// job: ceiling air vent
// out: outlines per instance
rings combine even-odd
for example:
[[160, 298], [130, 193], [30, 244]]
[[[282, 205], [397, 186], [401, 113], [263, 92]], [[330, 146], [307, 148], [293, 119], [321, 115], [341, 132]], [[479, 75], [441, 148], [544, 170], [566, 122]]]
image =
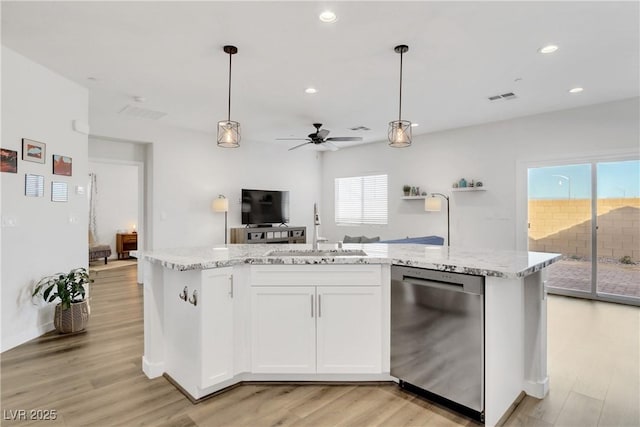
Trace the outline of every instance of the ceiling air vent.
[[167, 113], [156, 111], [151, 110], [138, 107], [131, 105], [127, 105], [117, 113], [132, 117], [149, 119], [153, 120], [157, 120], [167, 115]]
[[367, 127], [363, 126], [359, 126], [355, 127], [349, 128], [350, 130], [355, 131], [370, 131], [371, 129]]
[[517, 97], [514, 93], [510, 92], [502, 94], [488, 97], [489, 101], [505, 100], [509, 100], [517, 98]]

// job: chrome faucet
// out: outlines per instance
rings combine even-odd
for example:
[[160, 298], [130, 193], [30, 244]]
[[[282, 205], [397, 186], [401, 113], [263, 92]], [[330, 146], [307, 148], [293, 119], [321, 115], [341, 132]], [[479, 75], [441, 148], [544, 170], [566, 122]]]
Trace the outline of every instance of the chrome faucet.
[[319, 250], [319, 242], [321, 241], [325, 241], [328, 239], [321, 237], [319, 237], [319, 230], [320, 220], [319, 213], [317, 205], [317, 203], [314, 203], [314, 230], [312, 244], [312, 249], [315, 250]]
[[314, 203], [314, 210], [313, 214], [314, 218], [314, 228], [312, 244], [312, 249], [317, 251], [319, 247], [318, 243], [319, 231], [320, 219], [318, 210], [317, 205], [317, 203]]

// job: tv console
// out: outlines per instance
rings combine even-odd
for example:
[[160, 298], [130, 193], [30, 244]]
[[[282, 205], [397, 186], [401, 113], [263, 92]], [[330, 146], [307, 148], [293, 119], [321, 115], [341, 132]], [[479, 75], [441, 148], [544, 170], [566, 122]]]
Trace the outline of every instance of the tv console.
[[235, 244], [252, 244], [279, 243], [283, 244], [306, 243], [306, 227], [286, 227], [277, 226], [273, 227], [230, 228], [230, 243]]

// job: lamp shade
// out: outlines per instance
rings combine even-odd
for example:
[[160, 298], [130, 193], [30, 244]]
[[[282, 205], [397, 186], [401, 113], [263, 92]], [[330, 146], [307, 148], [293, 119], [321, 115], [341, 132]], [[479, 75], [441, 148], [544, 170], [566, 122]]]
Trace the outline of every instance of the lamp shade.
[[425, 199], [425, 211], [432, 212], [438, 212], [442, 210], [442, 206], [441, 199], [436, 197], [429, 197]]
[[213, 200], [212, 206], [212, 210], [215, 212], [228, 212], [228, 199], [224, 198], [224, 196], [221, 196]]

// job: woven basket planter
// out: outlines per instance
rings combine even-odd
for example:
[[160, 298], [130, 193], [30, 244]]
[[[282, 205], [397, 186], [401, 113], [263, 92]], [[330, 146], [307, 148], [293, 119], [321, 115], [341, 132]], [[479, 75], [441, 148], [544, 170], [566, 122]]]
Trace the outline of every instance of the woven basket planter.
[[89, 308], [88, 301], [86, 300], [80, 302], [72, 303], [69, 309], [63, 311], [60, 303], [56, 305], [54, 315], [54, 325], [57, 331], [61, 333], [72, 333], [84, 330], [89, 320]]

